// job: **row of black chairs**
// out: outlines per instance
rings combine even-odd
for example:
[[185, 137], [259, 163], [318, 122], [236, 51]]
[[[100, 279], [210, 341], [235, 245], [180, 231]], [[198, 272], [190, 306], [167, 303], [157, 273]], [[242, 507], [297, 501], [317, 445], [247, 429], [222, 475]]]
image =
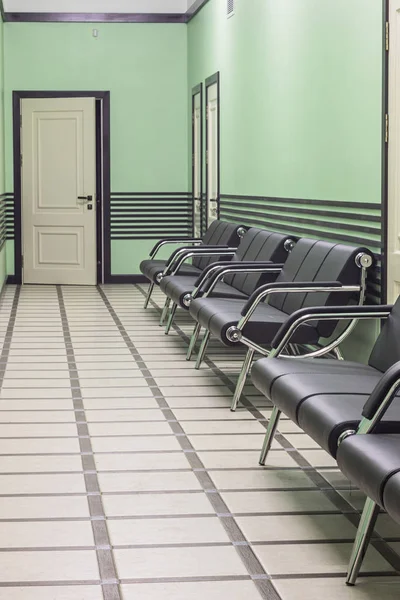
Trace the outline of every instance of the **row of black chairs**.
[[[213, 223], [204, 239], [192, 241], [197, 246], [187, 246], [173, 253], [167, 261], [154, 265], [154, 254], [165, 240], [156, 245], [150, 260], [142, 263], [142, 271], [151, 281], [150, 293], [157, 284], [167, 296], [161, 323], [169, 311], [166, 334], [170, 328], [178, 306], [187, 310], [196, 323], [187, 356], [190, 360], [202, 327], [205, 331], [196, 364], [199, 369], [211, 334], [227, 346], [243, 344], [248, 348], [231, 407], [235, 410], [256, 353], [266, 356], [255, 363], [252, 372], [252, 383], [271, 401], [273, 408], [260, 457], [260, 464], [264, 465], [282, 412], [336, 459], [342, 472], [368, 496], [350, 562], [347, 584], [354, 585], [371, 537], [379, 510], [383, 508], [400, 523], [400, 408], [398, 404], [398, 391], [400, 387], [400, 300], [393, 306], [364, 306], [367, 274], [373, 262], [373, 254], [367, 249], [303, 238], [298, 239], [267, 231], [219, 222]], [[386, 319], [367, 365], [343, 360], [339, 346], [359, 321], [366, 319]]]

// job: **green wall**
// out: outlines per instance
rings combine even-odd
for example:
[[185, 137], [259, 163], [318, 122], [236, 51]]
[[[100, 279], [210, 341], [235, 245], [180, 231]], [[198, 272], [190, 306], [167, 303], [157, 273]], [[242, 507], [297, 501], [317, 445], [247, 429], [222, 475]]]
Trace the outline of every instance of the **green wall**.
[[226, 2], [211, 0], [188, 25], [188, 71], [190, 88], [218, 70], [221, 74], [221, 192], [227, 194], [237, 194], [379, 202], [381, 181], [380, 164], [382, 73], [382, 0], [236, 0], [235, 16], [228, 19], [226, 15]]
[[[184, 192], [188, 190], [187, 171], [187, 157], [188, 135], [186, 98], [187, 94], [187, 27], [182, 24], [115, 24], [5, 23], [6, 179], [7, 191], [12, 191], [12, 111], [11, 96], [13, 90], [111, 90], [111, 191], [116, 192]], [[112, 273], [139, 273], [138, 265], [155, 241], [112, 241]], [[99, 38], [92, 38], [92, 28], [99, 29]]]
[[[227, 19], [225, 2], [210, 0], [188, 26], [188, 76], [189, 90], [215, 72], [220, 71], [221, 99], [221, 194], [309, 199], [329, 201], [381, 203], [382, 79], [382, 0], [236, 0], [235, 16]], [[345, 348], [348, 356], [365, 359], [376, 336], [377, 326], [363, 322], [358, 328]], [[329, 238], [334, 239], [335, 231], [330, 224], [315, 216], [315, 230], [327, 229]], [[363, 224], [363, 210], [343, 206], [343, 213], [352, 211], [359, 215], [359, 224]], [[269, 205], [260, 200], [256, 203], [267, 218]], [[371, 250], [380, 252], [380, 243], [372, 241]], [[380, 238], [379, 222], [376, 236], [370, 235], [371, 240]], [[355, 234], [354, 241], [360, 244], [360, 234]], [[245, 215], [250, 219], [252, 213], [250, 209]], [[281, 213], [281, 222], [285, 221], [285, 213]], [[308, 228], [313, 237], [313, 225]]]

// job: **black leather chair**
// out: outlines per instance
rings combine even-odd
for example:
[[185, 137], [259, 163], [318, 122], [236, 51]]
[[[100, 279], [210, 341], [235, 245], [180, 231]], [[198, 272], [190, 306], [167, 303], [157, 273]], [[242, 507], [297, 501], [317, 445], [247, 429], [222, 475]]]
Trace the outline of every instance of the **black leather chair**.
[[[379, 509], [384, 508], [392, 518], [400, 523], [400, 297], [394, 305], [345, 307], [314, 307], [298, 311], [285, 323], [272, 342], [271, 357], [256, 362], [252, 371], [252, 379], [257, 388], [273, 403], [274, 407], [269, 423], [259, 463], [264, 464], [276, 430], [281, 412], [285, 413], [322, 447], [335, 457], [342, 472], [367, 495], [350, 561], [347, 579], [348, 585], [354, 585], [372, 534]], [[314, 320], [351, 319], [386, 319], [385, 323], [372, 350], [367, 366], [355, 362], [318, 359], [278, 358], [298, 326]]]
[[[264, 464], [282, 411], [332, 456], [336, 457], [338, 445], [343, 437], [355, 431], [359, 425], [364, 406], [375, 388], [385, 381], [393, 365], [400, 360], [400, 298], [394, 306], [316, 307], [299, 311], [284, 325], [273, 341], [271, 356], [256, 362], [252, 370], [252, 382], [272, 403], [274, 407], [269, 423], [259, 463]], [[387, 319], [374, 346], [367, 365], [344, 360], [279, 358], [279, 354], [290, 340], [295, 328], [311, 320], [361, 319]], [[379, 433], [400, 433], [400, 404], [394, 401], [377, 426]]]
[[[371, 253], [367, 249], [302, 238], [296, 244], [274, 283], [267, 284], [257, 289], [246, 302], [239, 299], [227, 299], [204, 297], [193, 300], [190, 305], [189, 312], [198, 325], [206, 330], [195, 367], [200, 367], [211, 333], [227, 346], [231, 346], [241, 342], [249, 348], [240, 373], [231, 409], [235, 411], [256, 351], [268, 356], [270, 344], [280, 328], [294, 312], [304, 307], [327, 306], [338, 304], [347, 305], [353, 303], [363, 304], [365, 295], [367, 269], [373, 262]], [[306, 353], [306, 356], [321, 356], [333, 351], [337, 357], [341, 357], [338, 347], [355, 323], [349, 324], [345, 331], [327, 346], [321, 345], [321, 338], [326, 338], [332, 335], [337, 325], [337, 320], [314, 320], [298, 326], [291, 339], [292, 346], [286, 349], [297, 354], [299, 345], [316, 345], [316, 350]], [[227, 270], [222, 269], [214, 277], [214, 282]], [[268, 299], [268, 304], [263, 301]]]
[[[198, 276], [208, 264], [214, 260], [229, 260], [232, 256], [237, 248], [241, 239], [245, 233], [247, 228], [242, 225], [216, 220], [211, 223], [203, 238], [166, 238], [159, 241], [153, 248], [150, 253], [150, 258], [142, 261], [140, 265], [140, 269], [143, 275], [150, 281], [150, 285], [146, 298], [144, 308], [147, 308], [152, 293], [155, 285], [159, 285], [161, 279], [164, 272], [168, 272], [172, 270], [174, 264], [179, 258], [182, 252], [186, 250], [190, 250], [196, 253], [200, 248], [204, 254], [198, 256], [194, 254], [192, 264], [183, 264], [179, 269], [180, 276]], [[175, 245], [181, 243], [195, 245], [185, 246], [173, 252], [168, 260], [160, 260], [155, 258], [162, 247], [173, 244]], [[219, 249], [229, 251], [217, 254]], [[205, 247], [207, 246], [208, 254], [204, 255]]]
[[[236, 252], [229, 263], [229, 275], [225, 275], [224, 281], [218, 281], [210, 293], [211, 297], [238, 299], [246, 300], [256, 288], [263, 284], [274, 280], [277, 276], [269, 271], [265, 272], [265, 268], [271, 267], [271, 263], [284, 263], [288, 256], [288, 252], [294, 247], [294, 242], [285, 235], [256, 228], [250, 228], [243, 237]], [[212, 262], [200, 276], [182, 276], [178, 273], [177, 275], [163, 277], [160, 283], [160, 288], [172, 303], [170, 314], [165, 331], [169, 332], [178, 305], [187, 311], [193, 298], [200, 297], [208, 290], [207, 284], [214, 273], [221, 267], [228, 266], [220, 262]]]
[[[378, 434], [370, 432], [369, 434], [352, 435], [345, 438], [339, 446], [337, 454], [337, 459], [339, 467], [352, 483], [362, 490], [367, 496], [357, 533], [350, 560], [346, 583], [354, 586], [371, 538], [380, 509], [384, 509], [396, 522], [400, 523], [400, 434]], [[400, 374], [400, 362], [396, 369]]]

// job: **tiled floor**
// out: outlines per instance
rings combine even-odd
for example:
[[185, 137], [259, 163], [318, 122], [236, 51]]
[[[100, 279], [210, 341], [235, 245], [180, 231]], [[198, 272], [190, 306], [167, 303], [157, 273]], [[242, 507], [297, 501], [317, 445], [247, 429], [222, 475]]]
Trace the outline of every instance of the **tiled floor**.
[[212, 342], [208, 359], [199, 373], [183, 358], [191, 325], [184, 313], [178, 315], [177, 324], [167, 339], [157, 323], [162, 296], [156, 293], [149, 311], [142, 310], [145, 286], [106, 286], [99, 288], [8, 286], [0, 299], [1, 364], [0, 369], [0, 600], [204, 600], [359, 600], [399, 600], [400, 580], [394, 570], [400, 567], [400, 528], [382, 514], [375, 537], [357, 587], [347, 589], [343, 580], [363, 498], [336, 469], [336, 464], [290, 421], [283, 420], [266, 468], [258, 467], [257, 460], [270, 408], [251, 385], [246, 386], [246, 405], [233, 414], [228, 409], [240, 358]]

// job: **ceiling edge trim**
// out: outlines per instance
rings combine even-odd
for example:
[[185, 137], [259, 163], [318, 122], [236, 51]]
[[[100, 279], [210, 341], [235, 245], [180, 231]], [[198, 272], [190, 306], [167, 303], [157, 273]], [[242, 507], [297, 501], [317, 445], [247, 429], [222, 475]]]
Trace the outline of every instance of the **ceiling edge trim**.
[[196, 0], [186, 13], [182, 14], [156, 13], [57, 13], [45, 12], [41, 13], [33, 12], [4, 12], [3, 4], [3, 0], [0, 0], [0, 12], [3, 22], [47, 22], [88, 23], [187, 23], [196, 16], [199, 12], [210, 0]]
[[187, 19], [186, 14], [150, 13], [55, 13], [45, 12], [41, 13], [29, 12], [4, 12], [3, 21], [8, 22], [58, 22], [81, 23], [186, 23]]
[[186, 20], [186, 22], [188, 22], [196, 16], [199, 12], [209, 1], [210, 0], [196, 0], [194, 3], [188, 10], [185, 14]]

